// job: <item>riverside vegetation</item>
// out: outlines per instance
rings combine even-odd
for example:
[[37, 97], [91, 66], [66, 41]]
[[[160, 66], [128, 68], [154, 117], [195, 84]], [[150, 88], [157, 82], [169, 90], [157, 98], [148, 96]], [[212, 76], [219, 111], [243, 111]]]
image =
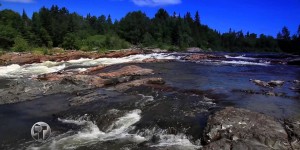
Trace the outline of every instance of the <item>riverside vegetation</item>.
[[102, 15], [97, 17], [89, 14], [85, 17], [80, 15], [75, 12], [71, 12], [65, 7], [60, 8], [55, 5], [50, 8], [42, 7], [38, 12], [34, 12], [30, 18], [26, 13], [25, 10], [20, 14], [12, 10], [5, 9], [0, 11], [0, 51], [18, 51], [16, 52], [30, 51], [47, 54], [52, 47], [61, 47], [65, 49], [82, 50], [87, 51], [91, 50], [96, 51], [114, 50], [127, 48], [133, 45], [141, 47], [159, 48], [173, 51], [176, 50], [182, 50], [188, 47], [198, 47], [202, 49], [218, 51], [277, 52], [299, 53], [300, 45], [300, 25], [296, 34], [292, 35], [287, 27], [283, 27], [282, 31], [278, 33], [276, 38], [262, 34], [258, 35], [254, 33], [239, 31], [235, 31], [231, 29], [225, 33], [221, 33], [201, 23], [200, 16], [198, 12], [193, 16], [189, 11], [185, 15], [173, 13], [171, 16], [165, 9], [159, 9], [153, 18], [149, 18], [146, 14], [140, 11], [129, 12], [126, 16], [118, 20], [113, 21], [110, 15], [106, 16]]

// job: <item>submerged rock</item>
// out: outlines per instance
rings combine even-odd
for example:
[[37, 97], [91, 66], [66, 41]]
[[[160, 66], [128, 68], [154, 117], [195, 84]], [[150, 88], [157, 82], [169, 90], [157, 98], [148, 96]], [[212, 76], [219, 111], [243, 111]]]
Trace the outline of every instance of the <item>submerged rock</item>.
[[259, 113], [248, 111], [250, 110], [228, 107], [224, 109], [209, 117], [206, 129], [205, 130], [205, 135], [204, 140], [207, 144], [204, 149], [254, 149], [291, 149], [290, 143], [288, 139], [288, 135], [283, 126], [273, 118]]

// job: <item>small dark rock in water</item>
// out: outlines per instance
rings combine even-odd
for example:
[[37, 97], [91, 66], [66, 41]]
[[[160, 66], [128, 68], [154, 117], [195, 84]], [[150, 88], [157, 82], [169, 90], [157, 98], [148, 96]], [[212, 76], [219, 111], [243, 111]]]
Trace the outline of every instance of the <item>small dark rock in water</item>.
[[259, 80], [254, 80], [250, 79], [250, 81], [251, 81], [257, 85], [263, 87], [273, 88], [277, 86], [282, 86], [284, 83], [284, 81], [278, 80], [272, 80], [268, 82], [263, 81]]
[[296, 84], [300, 84], [300, 81], [298, 80], [297, 80], [292, 81]]
[[276, 80], [272, 80], [269, 82], [268, 83], [271, 87], [282, 86], [284, 83], [284, 81]]
[[255, 84], [259, 86], [266, 87], [270, 87], [268, 83], [264, 81], [258, 80], [254, 80], [250, 79], [250, 81], [251, 81]]
[[288, 135], [283, 126], [273, 118], [259, 113], [248, 111], [250, 110], [228, 107], [218, 112], [214, 115], [209, 117], [206, 129], [205, 130], [205, 135], [204, 140], [207, 144], [204, 149], [266, 149], [292, 149], [288, 137]]

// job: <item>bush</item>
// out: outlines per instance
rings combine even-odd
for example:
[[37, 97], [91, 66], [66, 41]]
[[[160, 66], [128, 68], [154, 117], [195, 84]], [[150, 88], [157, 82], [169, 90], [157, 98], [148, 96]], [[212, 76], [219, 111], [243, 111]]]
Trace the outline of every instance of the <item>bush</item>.
[[125, 49], [130, 47], [130, 44], [124, 40], [119, 38], [118, 36], [114, 35], [94, 35], [96, 36], [91, 36], [84, 40], [83, 41], [80, 49], [85, 51], [92, 50], [97, 50], [95, 51], [102, 50], [100, 51], [108, 50], [112, 50]]
[[31, 53], [36, 54], [42, 55], [46, 55], [50, 52], [49, 51], [47, 48], [43, 47], [35, 47], [37, 48], [33, 48], [31, 51]]
[[21, 37], [16, 37], [14, 40], [14, 44], [12, 48], [13, 51], [20, 52], [28, 51], [30, 48], [27, 41]]

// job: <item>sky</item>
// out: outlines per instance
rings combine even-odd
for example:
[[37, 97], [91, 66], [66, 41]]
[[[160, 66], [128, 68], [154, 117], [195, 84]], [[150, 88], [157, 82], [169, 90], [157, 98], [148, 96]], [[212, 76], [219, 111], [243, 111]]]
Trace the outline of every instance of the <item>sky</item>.
[[182, 16], [187, 12], [191, 12], [193, 15], [198, 10], [200, 14], [201, 23], [206, 25], [221, 32], [221, 33], [228, 32], [230, 27], [232, 30], [239, 31], [248, 32], [259, 34], [264, 34], [274, 36], [281, 30], [283, 26], [287, 26], [291, 32], [291, 34], [295, 34], [300, 24], [300, 0], [0, 0], [1, 5], [0, 10], [7, 9], [11, 9], [21, 13], [24, 9], [30, 17], [33, 12], [38, 11], [43, 6], [50, 8], [52, 4], [61, 7], [66, 7], [71, 12], [76, 12], [81, 15], [85, 16], [89, 13], [97, 16], [110, 14], [113, 19], [119, 19], [125, 16], [127, 12], [140, 10], [146, 13], [150, 17], [154, 16], [158, 9], [163, 8], [167, 10], [172, 15], [174, 11]]

